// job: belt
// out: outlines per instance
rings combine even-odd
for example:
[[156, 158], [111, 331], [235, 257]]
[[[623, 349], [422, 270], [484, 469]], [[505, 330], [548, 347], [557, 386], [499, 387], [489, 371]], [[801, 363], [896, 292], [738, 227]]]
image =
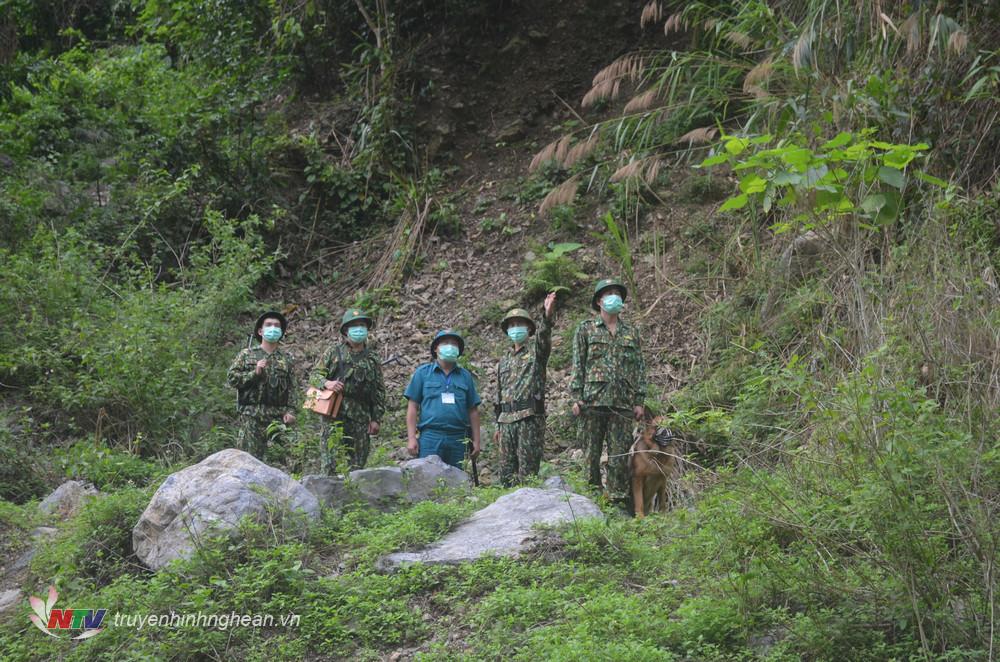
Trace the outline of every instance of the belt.
[[544, 401], [539, 399], [532, 399], [528, 400], [500, 403], [500, 413], [512, 413], [530, 409], [536, 413], [540, 413], [544, 408]]

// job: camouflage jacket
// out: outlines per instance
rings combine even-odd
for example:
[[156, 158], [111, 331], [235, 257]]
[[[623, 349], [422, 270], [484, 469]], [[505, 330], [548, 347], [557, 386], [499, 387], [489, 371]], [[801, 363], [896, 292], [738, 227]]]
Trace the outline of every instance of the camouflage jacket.
[[[227, 377], [228, 385], [237, 389], [237, 408], [240, 413], [262, 409], [292, 411], [295, 403], [292, 391], [294, 379], [294, 359], [292, 355], [279, 347], [269, 355], [260, 345], [240, 351], [228, 370]], [[256, 364], [261, 359], [267, 359], [267, 366], [259, 376], [256, 372]]]
[[629, 409], [644, 402], [646, 392], [646, 375], [638, 331], [634, 326], [619, 317], [617, 323], [615, 336], [610, 333], [602, 318], [598, 316], [581, 322], [575, 332], [573, 344], [573, 357], [570, 390], [575, 401], [580, 401], [589, 406]]
[[347, 343], [341, 343], [329, 347], [314, 368], [310, 376], [310, 384], [321, 389], [326, 380], [339, 380], [345, 383], [344, 398], [338, 418], [343, 420], [368, 421], [381, 421], [385, 410], [386, 394], [383, 378], [381, 361], [376, 351], [368, 346], [358, 352], [352, 351]]
[[505, 352], [498, 365], [497, 378], [497, 405], [514, 405], [514, 411], [498, 413], [498, 423], [510, 423], [527, 418], [538, 412], [530, 406], [521, 407], [517, 405], [537, 401], [539, 407], [544, 406], [547, 361], [551, 352], [551, 321], [543, 315], [537, 332], [523, 344], [519, 351], [515, 351], [513, 345]]

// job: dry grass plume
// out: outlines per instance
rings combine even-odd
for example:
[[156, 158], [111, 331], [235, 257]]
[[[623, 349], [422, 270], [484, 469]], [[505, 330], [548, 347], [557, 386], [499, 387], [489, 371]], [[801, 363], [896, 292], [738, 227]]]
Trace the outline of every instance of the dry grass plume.
[[539, 206], [539, 214], [544, 215], [553, 208], [560, 205], [571, 203], [575, 197], [579, 181], [579, 176], [574, 176], [548, 193]]

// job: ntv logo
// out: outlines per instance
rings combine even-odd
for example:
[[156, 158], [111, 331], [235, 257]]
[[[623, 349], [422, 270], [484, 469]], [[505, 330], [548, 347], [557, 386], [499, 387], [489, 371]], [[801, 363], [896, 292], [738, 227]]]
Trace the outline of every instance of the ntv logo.
[[57, 638], [63, 638], [59, 634], [55, 634], [50, 630], [84, 630], [81, 634], [70, 638], [76, 640], [88, 639], [102, 632], [101, 626], [107, 611], [106, 609], [55, 609], [54, 607], [58, 594], [54, 586], [49, 586], [48, 596], [46, 602], [35, 596], [29, 596], [29, 602], [34, 612], [29, 618], [36, 627], [47, 635]]

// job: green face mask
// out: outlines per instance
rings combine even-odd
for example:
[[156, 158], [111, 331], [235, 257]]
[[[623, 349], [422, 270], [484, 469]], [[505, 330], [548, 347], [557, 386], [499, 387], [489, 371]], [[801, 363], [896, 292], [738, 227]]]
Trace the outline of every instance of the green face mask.
[[529, 336], [527, 327], [521, 326], [512, 326], [507, 329], [507, 334], [511, 341], [517, 344], [524, 342]]
[[442, 360], [449, 363], [455, 363], [459, 356], [459, 349], [457, 346], [448, 344], [442, 344], [437, 348], [438, 357]]
[[282, 331], [280, 327], [269, 326], [262, 329], [262, 337], [266, 342], [274, 343], [278, 342], [282, 336]]
[[347, 336], [352, 342], [359, 343], [364, 343], [367, 339], [368, 335], [368, 331], [367, 327], [361, 326], [355, 326], [347, 328]]

